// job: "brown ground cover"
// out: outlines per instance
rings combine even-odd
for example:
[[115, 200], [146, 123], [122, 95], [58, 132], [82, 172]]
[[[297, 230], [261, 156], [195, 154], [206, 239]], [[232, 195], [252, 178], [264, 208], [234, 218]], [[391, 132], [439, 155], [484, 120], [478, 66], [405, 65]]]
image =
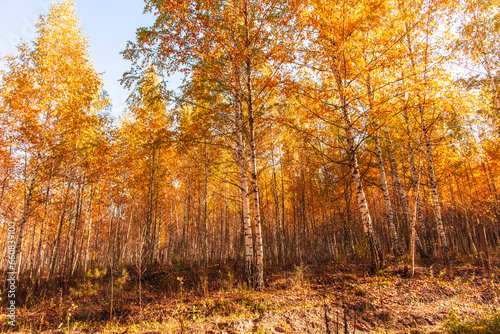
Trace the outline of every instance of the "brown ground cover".
[[[18, 332], [37, 333], [296, 333], [441, 333], [445, 321], [453, 314], [460, 319], [473, 319], [499, 311], [500, 285], [498, 265], [488, 275], [482, 268], [469, 265], [446, 267], [431, 266], [417, 269], [412, 278], [402, 266], [392, 266], [374, 275], [368, 274], [368, 268], [361, 264], [346, 265], [324, 263], [283, 270], [268, 270], [266, 290], [258, 292], [249, 290], [238, 279], [242, 273], [230, 267], [212, 267], [207, 274], [188, 267], [164, 268], [142, 277], [141, 289], [137, 284], [139, 275], [132, 267], [113, 274], [113, 285], [111, 290], [110, 273], [93, 270], [77, 280], [41, 284], [35, 289], [27, 289], [22, 297], [26, 304], [17, 308]], [[2, 332], [14, 332], [7, 323], [6, 316], [2, 316], [1, 327]]]

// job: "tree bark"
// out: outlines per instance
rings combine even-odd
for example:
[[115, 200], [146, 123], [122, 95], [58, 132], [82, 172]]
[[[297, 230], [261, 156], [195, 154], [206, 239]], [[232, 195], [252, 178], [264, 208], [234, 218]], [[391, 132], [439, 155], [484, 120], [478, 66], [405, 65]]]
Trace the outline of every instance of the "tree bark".
[[61, 236], [63, 223], [66, 212], [67, 203], [71, 186], [71, 182], [67, 180], [68, 184], [63, 204], [62, 210], [58, 224], [54, 242], [55, 242], [55, 244], [53, 248], [53, 251], [51, 263], [49, 269], [49, 278], [53, 276], [55, 270], [57, 257], [58, 256], [58, 252]]
[[247, 283], [252, 284], [253, 280], [253, 265], [254, 259], [253, 240], [253, 236], [250, 218], [250, 206], [248, 184], [244, 142], [243, 140], [242, 117], [240, 100], [237, 97], [236, 106], [236, 134], [237, 138], [236, 147], [237, 163], [239, 168], [240, 192], [242, 203], [243, 226], [244, 230], [245, 256], [245, 276]]
[[208, 218], [207, 214], [208, 196], [208, 170], [207, 143], [205, 137], [204, 150], [205, 155], [204, 168], [204, 191], [203, 206], [204, 214], [203, 212], [204, 226], [204, 269], [207, 270], [208, 266], [209, 249], [208, 248]]
[[381, 147], [380, 140], [378, 133], [377, 125], [375, 123], [373, 137], [375, 144], [375, 150], [380, 179], [384, 200], [387, 223], [388, 223], [389, 233], [391, 241], [393, 253], [396, 258], [400, 257], [402, 253], [401, 248], [396, 229], [394, 222], [394, 217], [388, 188], [387, 181]]
[[372, 270], [376, 272], [383, 266], [383, 257], [380, 246], [375, 234], [370, 213], [368, 207], [366, 198], [362, 182], [356, 155], [355, 146], [352, 130], [352, 126], [348, 113], [344, 104], [344, 119], [346, 123], [345, 133], [346, 131], [349, 158], [349, 162], [351, 169], [351, 174], [353, 179], [358, 207], [360, 213], [366, 240], [370, 250]]
[[477, 249], [473, 240], [470, 227], [468, 212], [467, 207], [464, 201], [460, 186], [460, 185], [456, 176], [455, 174], [454, 176], [457, 186], [457, 187], [462, 204], [463, 209], [465, 217], [465, 221], [464, 225], [466, 234], [470, 249], [472, 250], [474, 254], [477, 254]]
[[[386, 138], [388, 142], [389, 150], [390, 161], [393, 175], [394, 182], [401, 199], [403, 210], [407, 223], [411, 229], [414, 224], [413, 220], [417, 218], [412, 216], [407, 194], [404, 190], [402, 186], [397, 165], [390, 135], [386, 128]], [[415, 230], [414, 240], [415, 238], [415, 245], [420, 254], [423, 258], [427, 258], [428, 255], [423, 247], [420, 239]], [[418, 203], [421, 203], [420, 196], [415, 196], [415, 205], [418, 213], [419, 207], [421, 213], [421, 205]], [[418, 181], [413, 184], [415, 191], [418, 187]], [[410, 160], [413, 161], [413, 152], [411, 152], [411, 156]], [[415, 168], [414, 163], [411, 168]], [[415, 179], [419, 178], [415, 175]], [[423, 225], [423, 221], [419, 223]], [[415, 173], [416, 175], [416, 168]]]
[[441, 212], [438, 193], [433, 160], [430, 139], [428, 135], [428, 131], [425, 120], [424, 115], [424, 107], [421, 103], [419, 107], [421, 122], [422, 131], [424, 138], [424, 142], [426, 147], [426, 151], [428, 162], [428, 168], [429, 178], [431, 197], [433, 208], [436, 226], [437, 230], [441, 243], [442, 254], [445, 265], [450, 265], [449, 248], [447, 239], [444, 228]]
[[37, 161], [37, 166], [31, 178], [28, 188], [28, 192], [26, 198], [22, 217], [19, 223], [19, 230], [17, 239], [16, 243], [15, 252], [14, 256], [16, 265], [20, 268], [21, 251], [25, 226], [30, 214], [31, 206], [32, 202], [33, 194], [38, 174], [39, 166]]
[[[88, 232], [86, 248], [85, 252], [84, 265], [84, 270], [86, 273], [89, 260], [89, 250], [91, 241], [92, 223], [92, 209], [94, 192], [95, 190], [94, 185], [92, 182], [91, 186], [89, 202], [88, 213], [88, 224], [87, 228]], [[83, 241], [82, 239], [82, 243], [83, 245]]]
[[244, 11], [245, 33], [245, 43], [246, 55], [245, 59], [246, 75], [246, 100], [248, 116], [248, 131], [250, 154], [251, 180], [251, 187], [253, 206], [253, 218], [255, 230], [255, 278], [254, 285], [257, 290], [261, 290], [264, 288], [263, 271], [263, 249], [262, 232], [260, 210], [259, 191], [257, 175], [257, 163], [254, 125], [255, 121], [253, 110], [253, 99], [251, 50], [250, 29], [248, 1], [245, 1]]
[[[409, 125], [409, 121], [406, 109], [403, 114], [405, 120], [406, 126], [406, 130], [408, 138], [408, 148], [410, 164], [412, 186], [415, 192], [419, 187], [419, 177], [417, 174], [417, 168], [415, 162], [415, 156], [413, 147], [412, 142], [412, 138]], [[423, 257], [430, 257], [432, 254], [432, 244], [430, 236], [425, 224], [421, 200], [421, 196], [418, 196], [415, 203], [417, 212], [416, 219], [417, 217], [418, 226], [421, 231], [427, 247], [425, 252], [423, 244], [421, 250], [428, 255]], [[418, 241], [417, 246], [418, 248]]]

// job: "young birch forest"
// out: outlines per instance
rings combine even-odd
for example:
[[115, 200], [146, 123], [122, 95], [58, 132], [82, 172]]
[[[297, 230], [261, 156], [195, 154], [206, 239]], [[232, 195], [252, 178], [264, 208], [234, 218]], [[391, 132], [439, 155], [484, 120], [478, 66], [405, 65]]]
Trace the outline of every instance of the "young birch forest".
[[[148, 279], [182, 268], [206, 273], [232, 267], [239, 282], [255, 294], [270, 289], [275, 276], [300, 267], [357, 264], [368, 277], [393, 267], [410, 276], [432, 266], [450, 269], [465, 264], [489, 273], [498, 269], [500, 239], [500, 33], [500, 6], [496, 0], [387, 0], [145, 0], [145, 11], [155, 14], [154, 26], [138, 28], [135, 40], [123, 46], [122, 56], [131, 63], [121, 82], [131, 91], [123, 114], [111, 117], [112, 103], [89, 53], [88, 38], [79, 23], [73, 0], [57, 2], [38, 20], [36, 39], [20, 44], [16, 54], [3, 58], [0, 79], [0, 243], [3, 254], [0, 267], [7, 274], [8, 225], [15, 223], [15, 255], [20, 293], [27, 300], [52, 281], [61, 286], [103, 270], [111, 282], [109, 314], [113, 318], [113, 279], [127, 269], [139, 290], [147, 288]], [[181, 295], [189, 277], [179, 275], [170, 282]], [[172, 75], [184, 78], [179, 89], [168, 83]]]

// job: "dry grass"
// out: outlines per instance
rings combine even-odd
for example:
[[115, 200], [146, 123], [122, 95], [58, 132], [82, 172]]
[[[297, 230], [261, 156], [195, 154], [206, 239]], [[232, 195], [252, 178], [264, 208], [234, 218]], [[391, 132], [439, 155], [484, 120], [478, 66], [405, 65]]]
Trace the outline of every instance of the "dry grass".
[[[413, 278], [403, 277], [404, 271], [399, 268], [392, 268], [371, 277], [362, 266], [346, 266], [325, 263], [317, 266], [302, 267], [286, 272], [277, 272], [268, 274], [267, 288], [261, 292], [250, 291], [240, 282], [238, 272], [220, 268], [216, 276], [195, 271], [150, 275], [143, 284], [142, 305], [139, 305], [136, 278], [133, 272], [122, 273], [115, 278], [113, 314], [110, 314], [110, 287], [105, 277], [87, 277], [74, 287], [42, 299], [33, 298], [34, 303], [18, 309], [19, 326], [17, 330], [22, 332], [115, 333], [295, 333], [303, 332], [314, 333], [363, 333], [417, 333], [442, 332], [444, 321], [450, 323], [450, 314], [459, 319], [476, 319], [498, 311], [500, 291], [499, 270], [495, 268], [492, 276], [485, 276], [480, 268], [465, 266], [452, 269], [435, 268], [431, 269], [419, 268]], [[7, 332], [9, 328], [6, 319], [2, 319], [2, 331]]]

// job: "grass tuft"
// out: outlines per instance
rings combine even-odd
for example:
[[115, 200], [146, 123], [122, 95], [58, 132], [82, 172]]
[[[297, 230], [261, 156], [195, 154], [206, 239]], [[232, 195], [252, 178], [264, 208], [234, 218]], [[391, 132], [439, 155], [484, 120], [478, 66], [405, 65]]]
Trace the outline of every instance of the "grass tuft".
[[484, 317], [480, 319], [468, 320], [465, 321], [460, 319], [454, 312], [451, 312], [447, 320], [444, 325], [446, 332], [450, 334], [495, 334], [500, 333], [500, 313], [491, 314]]

